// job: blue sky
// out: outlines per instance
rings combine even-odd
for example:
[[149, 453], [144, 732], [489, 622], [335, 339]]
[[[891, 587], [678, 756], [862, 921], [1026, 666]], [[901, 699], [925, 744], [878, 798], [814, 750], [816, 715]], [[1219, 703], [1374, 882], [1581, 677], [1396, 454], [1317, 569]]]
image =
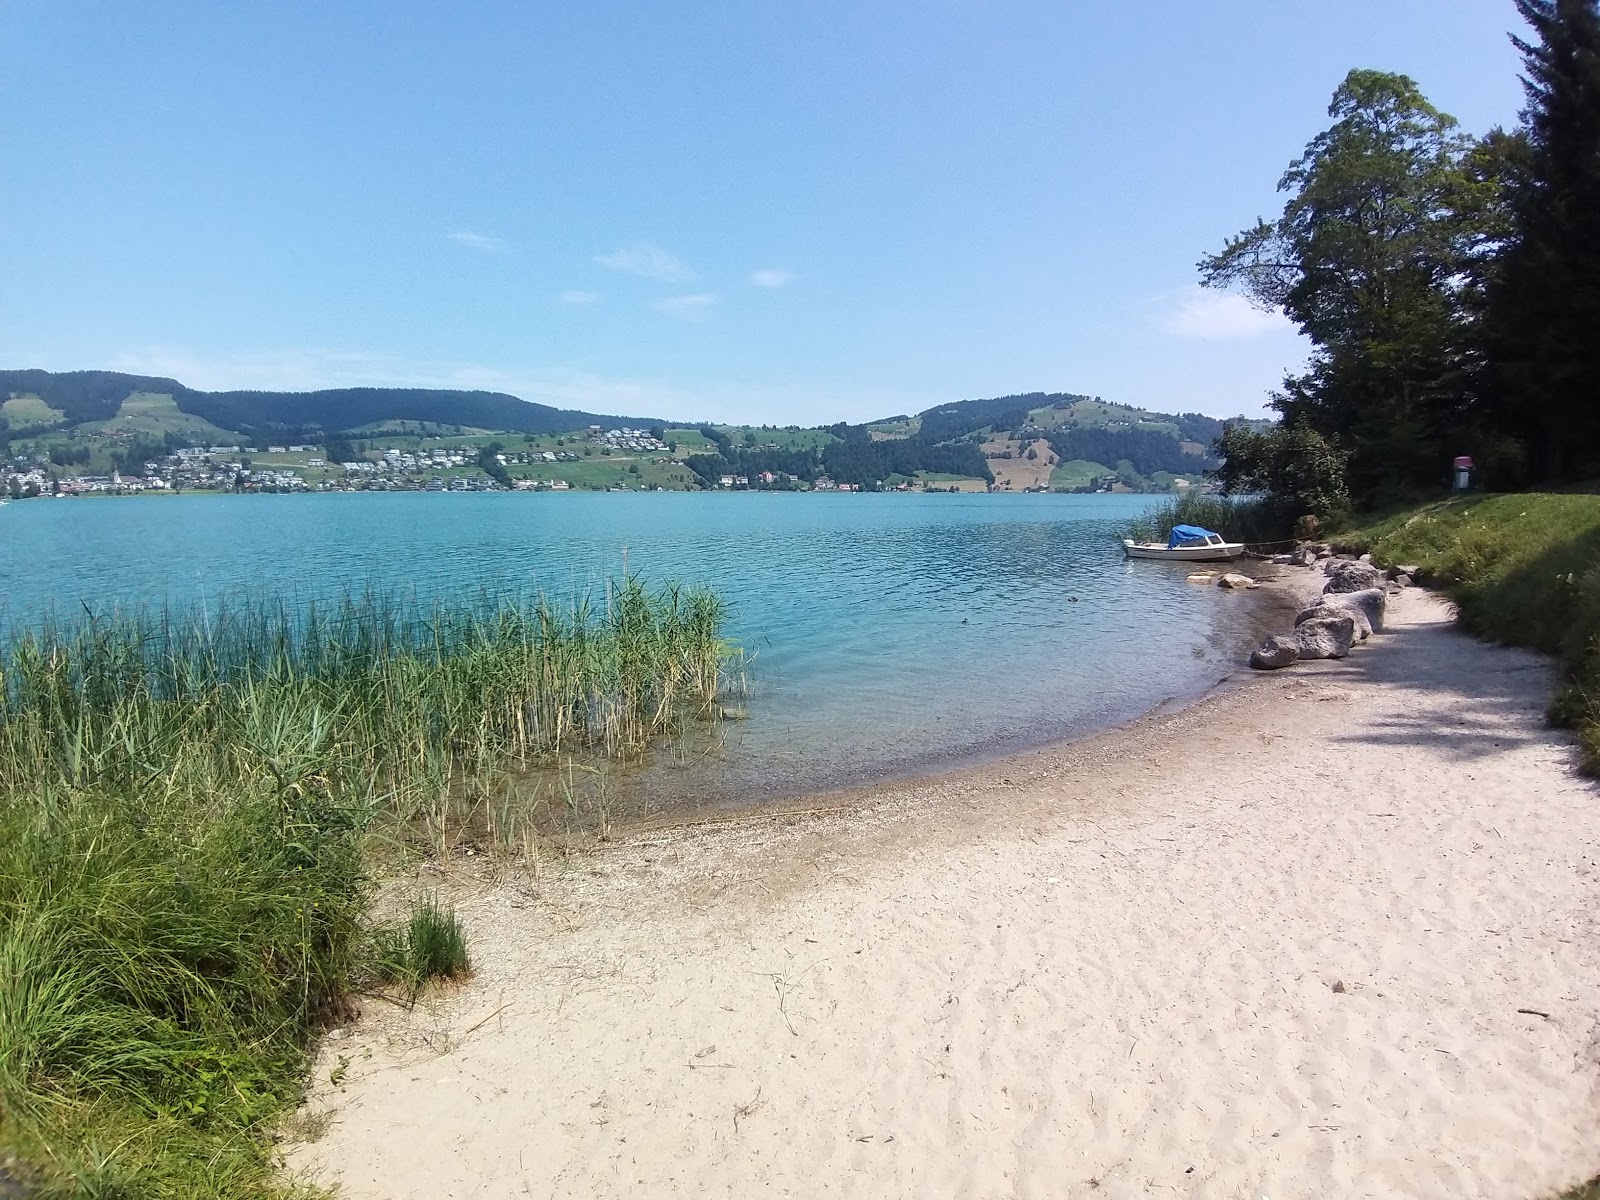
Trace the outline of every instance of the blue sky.
[[1511, 0], [1212, 0], [1206, 4], [963, 0], [509, 3], [98, 3], [10, 0], [0, 7], [0, 367], [109, 368], [171, 374], [196, 387], [476, 386], [568, 407], [675, 418], [807, 424], [915, 411], [950, 400], [1036, 390], [1082, 392], [1159, 409], [1251, 414], [1305, 348], [1283, 321], [1194, 287], [1196, 259], [1281, 202], [1274, 189], [1286, 164], [1322, 126], [1330, 93], [1351, 66], [1405, 71], [1471, 132], [1513, 122], [1520, 103]]

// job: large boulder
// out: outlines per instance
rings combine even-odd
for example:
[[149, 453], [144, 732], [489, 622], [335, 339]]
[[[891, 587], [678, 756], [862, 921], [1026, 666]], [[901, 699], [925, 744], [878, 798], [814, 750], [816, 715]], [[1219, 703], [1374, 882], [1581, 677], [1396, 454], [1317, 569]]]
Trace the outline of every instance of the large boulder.
[[1373, 629], [1364, 610], [1358, 607], [1346, 607], [1328, 602], [1335, 597], [1326, 597], [1309, 607], [1301, 610], [1297, 615], [1295, 621], [1296, 628], [1311, 619], [1350, 617], [1355, 621], [1355, 641], [1364, 641], [1372, 635]]
[[1328, 572], [1329, 578], [1323, 590], [1327, 593], [1351, 593], [1382, 587], [1385, 578], [1382, 572], [1368, 563], [1343, 560], [1333, 563]]
[[1378, 584], [1370, 588], [1351, 592], [1325, 593], [1321, 603], [1363, 612], [1372, 631], [1383, 632], [1388, 592], [1384, 582], [1380, 580]]
[[1315, 547], [1302, 547], [1291, 555], [1297, 564], [1308, 568], [1314, 566], [1318, 559], [1318, 553]]
[[1250, 667], [1259, 670], [1276, 670], [1289, 666], [1299, 658], [1299, 645], [1296, 638], [1273, 635], [1266, 638], [1260, 647], [1251, 654]]
[[1335, 616], [1312, 617], [1298, 625], [1295, 634], [1299, 659], [1317, 659], [1342, 658], [1348, 655], [1355, 639], [1356, 623], [1352, 616], [1347, 613]]
[[1259, 587], [1258, 582], [1250, 577], [1236, 572], [1229, 572], [1223, 574], [1217, 581], [1218, 586], [1225, 589], [1253, 589]]

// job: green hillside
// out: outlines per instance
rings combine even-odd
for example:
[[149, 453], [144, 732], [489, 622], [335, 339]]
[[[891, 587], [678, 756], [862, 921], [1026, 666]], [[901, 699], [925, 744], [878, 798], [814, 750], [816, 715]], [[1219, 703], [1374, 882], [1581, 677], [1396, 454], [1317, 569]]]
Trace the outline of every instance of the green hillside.
[[[234, 433], [247, 440], [309, 440], [395, 422], [527, 434], [566, 432], [597, 424], [609, 427], [643, 427], [658, 423], [655, 419], [558, 409], [501, 393], [440, 389], [374, 388], [333, 389], [301, 393], [262, 391], [203, 392], [174, 380], [102, 371], [52, 373], [40, 370], [0, 370], [0, 397], [7, 397], [7, 421], [14, 429], [42, 424], [61, 429], [117, 420], [130, 396], [166, 396], [173, 402], [162, 421], [147, 411], [144, 433], [188, 432], [190, 428], [174, 414]], [[41, 419], [29, 421], [10, 416], [11, 407]]]

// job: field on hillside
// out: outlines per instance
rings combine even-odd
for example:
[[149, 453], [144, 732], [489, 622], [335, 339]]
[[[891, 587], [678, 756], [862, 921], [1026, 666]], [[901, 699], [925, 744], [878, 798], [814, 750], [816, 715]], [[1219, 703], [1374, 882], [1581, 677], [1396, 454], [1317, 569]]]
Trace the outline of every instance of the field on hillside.
[[1057, 464], [1051, 473], [1049, 482], [1052, 487], [1083, 487], [1106, 475], [1114, 474], [1114, 469], [1100, 463], [1079, 459], [1075, 459]]
[[143, 436], [159, 438], [170, 432], [184, 435], [213, 444], [232, 445], [240, 443], [239, 434], [221, 428], [204, 419], [181, 411], [170, 394], [134, 393], [123, 400], [115, 416], [105, 421], [85, 423], [77, 428], [84, 435], [103, 434], [110, 436]]
[[9, 398], [0, 403], [0, 414], [14, 427], [54, 424], [62, 420], [65, 414], [61, 411], [51, 407], [35, 396], [26, 395]]
[[[1028, 442], [1014, 438], [992, 438], [981, 446], [990, 468], [995, 475], [995, 491], [1018, 491], [1048, 486], [1057, 457], [1047, 440], [1039, 439]], [[1027, 456], [1030, 452], [1035, 456], [1031, 460]], [[1010, 458], [1000, 456], [1010, 453]]]

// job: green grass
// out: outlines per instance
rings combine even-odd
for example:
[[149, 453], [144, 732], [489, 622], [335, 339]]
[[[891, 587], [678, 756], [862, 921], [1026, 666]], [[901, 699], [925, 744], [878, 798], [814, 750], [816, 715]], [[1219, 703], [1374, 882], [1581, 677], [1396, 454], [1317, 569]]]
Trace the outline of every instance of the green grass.
[[221, 428], [204, 419], [181, 411], [170, 394], [134, 393], [124, 399], [115, 415], [106, 421], [85, 423], [79, 430], [87, 435], [102, 433], [160, 437], [169, 432], [181, 434], [213, 444], [226, 445], [241, 444], [241, 435]]
[[393, 928], [379, 928], [375, 937], [377, 970], [382, 977], [404, 987], [412, 1000], [433, 980], [459, 980], [470, 974], [471, 966], [464, 932], [453, 910], [443, 905], [433, 896], [414, 900], [407, 921]]
[[1552, 719], [1577, 729], [1587, 771], [1600, 774], [1600, 495], [1533, 493], [1482, 497], [1438, 503], [1396, 514], [1359, 528], [1342, 539], [1386, 565], [1415, 565], [1425, 581], [1441, 586], [1457, 606], [1460, 623], [1475, 634], [1499, 642], [1530, 647], [1556, 656], [1562, 664], [1566, 682], [1550, 708]]
[[[508, 467], [514, 478], [546, 481], [565, 480], [574, 488], [605, 488], [616, 486], [633, 489], [661, 487], [679, 490], [693, 487], [696, 478], [687, 467], [672, 467], [669, 462], [655, 461], [662, 455], [626, 457], [620, 451], [604, 457], [597, 450], [594, 456], [574, 462], [515, 465]], [[636, 474], [628, 470], [631, 465], [639, 468]]]
[[59, 423], [65, 416], [64, 411], [55, 409], [34, 395], [23, 395], [9, 398], [0, 403], [0, 414], [15, 428]]
[[713, 594], [622, 580], [594, 600], [559, 606], [536, 596], [423, 606], [369, 593], [324, 607], [259, 603], [194, 612], [106, 613], [0, 635], [0, 1158], [40, 1196], [284, 1197], [295, 1193], [274, 1173], [269, 1131], [300, 1096], [314, 1038], [362, 981], [397, 980], [412, 993], [430, 977], [457, 977], [468, 969], [464, 939], [452, 913], [425, 900], [397, 932], [368, 926], [370, 852], [402, 840], [427, 849], [504, 797], [523, 768], [566, 758], [634, 758], [686, 720], [713, 719], [729, 648], [720, 635], [723, 607]]
[[1149, 510], [1126, 527], [1124, 535], [1139, 541], [1165, 541], [1176, 524], [1196, 525], [1220, 533], [1227, 539], [1258, 547], [1273, 544], [1290, 536], [1290, 522], [1262, 500], [1204, 494], [1191, 491], [1179, 495]]
[[1114, 473], [1112, 469], [1098, 463], [1086, 460], [1074, 459], [1059, 463], [1052, 471], [1049, 481], [1051, 487], [1080, 487], [1085, 486], [1097, 479]]

